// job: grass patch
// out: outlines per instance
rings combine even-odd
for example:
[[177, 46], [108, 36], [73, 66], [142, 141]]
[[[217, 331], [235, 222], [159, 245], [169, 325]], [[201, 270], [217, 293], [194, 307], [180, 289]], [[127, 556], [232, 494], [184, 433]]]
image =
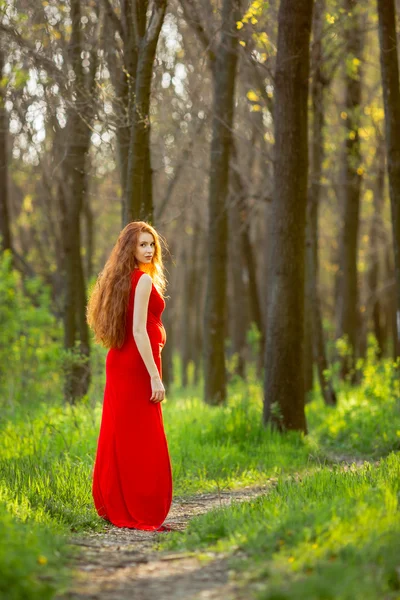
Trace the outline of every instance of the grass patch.
[[[315, 443], [295, 431], [283, 436], [261, 425], [259, 388], [248, 387], [247, 394], [237, 385], [225, 407], [211, 407], [204, 404], [198, 396], [190, 398], [173, 398], [163, 407], [165, 424], [173, 467], [175, 496], [180, 496], [202, 491], [212, 491], [265, 482], [266, 478], [303, 469], [319, 457], [314, 457]], [[0, 451], [0, 478], [11, 497], [22, 499], [31, 518], [37, 513], [74, 530], [97, 529], [102, 527], [103, 521], [99, 519], [94, 509], [91, 494], [92, 471], [101, 414], [101, 403], [83, 402], [75, 406], [41, 404], [31, 407], [14, 407], [12, 417], [3, 416], [0, 425], [2, 444]]]
[[168, 536], [160, 546], [164, 549], [203, 550], [226, 553], [242, 584], [248, 586], [254, 597], [266, 600], [288, 600], [294, 598], [322, 599], [387, 598], [399, 598], [400, 582], [399, 564], [400, 536], [399, 502], [400, 478], [400, 454], [392, 453], [378, 465], [367, 463], [360, 467], [345, 468], [341, 466], [323, 467], [299, 479], [280, 479], [277, 486], [268, 494], [249, 502], [235, 503], [230, 507], [216, 510], [192, 520], [185, 534]]
[[[386, 520], [371, 508], [371, 496], [355, 496], [347, 502], [347, 517], [340, 514], [344, 492], [350, 484], [340, 469], [327, 470], [333, 455], [359, 456], [370, 459], [386, 455], [400, 448], [400, 403], [392, 367], [384, 362], [370, 368], [358, 389], [340, 388], [337, 408], [325, 407], [318, 395], [306, 407], [309, 435], [293, 432], [282, 435], [262, 425], [262, 388], [250, 368], [247, 382], [232, 377], [229, 386], [228, 401], [225, 406], [207, 406], [202, 401], [201, 386], [185, 389], [173, 388], [162, 408], [172, 462], [175, 497], [201, 492], [223, 490], [264, 483], [271, 478], [278, 480], [278, 486], [271, 496], [275, 503], [268, 508], [254, 503], [255, 510], [237, 506], [191, 522], [185, 544], [195, 539], [201, 547], [232, 553], [241, 548], [256, 566], [257, 560], [251, 550], [252, 546], [273, 565], [269, 572], [264, 563], [248, 570], [258, 585], [268, 580], [268, 594], [281, 589], [287, 572], [291, 573], [294, 597], [302, 597], [301, 585], [321, 586], [323, 579], [337, 578], [336, 566], [344, 569], [339, 546], [335, 559], [331, 557], [335, 527], [341, 540], [347, 540], [346, 528], [353, 523], [362, 530], [362, 522], [358, 520], [366, 505], [376, 530], [369, 529], [360, 555], [361, 540], [348, 542], [346, 560], [355, 566], [349, 577], [369, 562], [376, 567], [365, 570], [396, 585], [396, 569], [388, 555], [398, 549], [392, 533], [397, 532], [392, 511]], [[65, 559], [66, 540], [70, 533], [104, 529], [104, 523], [95, 512], [91, 494], [92, 470], [100, 423], [104, 382], [104, 357], [99, 351], [95, 356], [95, 373], [90, 396], [75, 406], [66, 406], [56, 399], [44, 402], [41, 397], [28, 403], [4, 400], [0, 420], [0, 525], [8, 534], [0, 537], [0, 576], [5, 573], [6, 598], [48, 598], [63, 581], [55, 575]], [[381, 482], [377, 489], [377, 506], [385, 494], [393, 498], [393, 488], [383, 490]], [[254, 536], [254, 521], [261, 520], [272, 525]], [[306, 563], [300, 562], [300, 548], [308, 556], [307, 545], [317, 544]], [[328, 512], [327, 493], [332, 496], [336, 514]], [[333, 538], [322, 552], [326, 527]], [[370, 475], [365, 480], [353, 480], [354, 487], [361, 489]], [[283, 548], [272, 550], [278, 539], [284, 540]], [[24, 580], [37, 582], [28, 586], [25, 593]], [[290, 499], [292, 517], [285, 508]], [[302, 481], [291, 479], [296, 472]], [[297, 542], [291, 546], [286, 536]], [[238, 569], [247, 561], [240, 561]]]
[[321, 397], [316, 393], [312, 402], [307, 405], [306, 410], [310, 433], [310, 437], [318, 447], [323, 449], [326, 454], [345, 455], [356, 457], [378, 458], [400, 449], [400, 390], [399, 367], [393, 362], [386, 359], [379, 362], [371, 355], [369, 361], [361, 364], [362, 368], [362, 378], [359, 386], [353, 387], [347, 384], [342, 384], [339, 388], [339, 401], [337, 407], [326, 407], [323, 403]]
[[314, 441], [298, 432], [289, 432], [284, 437], [269, 427], [265, 428], [261, 422], [262, 403], [260, 386], [255, 382], [246, 383], [236, 380], [231, 386], [227, 406], [209, 406], [202, 402], [200, 394], [187, 398], [175, 398], [167, 404], [164, 410], [164, 418], [174, 471], [174, 486], [176, 495], [185, 495], [197, 492], [231, 489], [265, 482], [266, 478], [305, 468], [310, 462], [321, 460], [321, 456]]
[[[66, 546], [58, 528], [53, 525], [44, 527], [42, 523], [33, 522], [14, 518], [10, 512], [10, 505], [2, 494], [0, 496], [0, 597], [9, 600], [46, 600], [52, 598], [56, 592], [66, 588], [69, 578], [69, 573], [65, 567], [66, 555]], [[16, 507], [12, 507], [14, 512]]]

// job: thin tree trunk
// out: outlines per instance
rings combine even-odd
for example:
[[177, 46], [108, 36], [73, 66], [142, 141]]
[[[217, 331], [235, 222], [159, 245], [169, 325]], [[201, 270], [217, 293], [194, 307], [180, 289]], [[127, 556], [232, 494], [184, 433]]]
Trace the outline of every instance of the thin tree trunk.
[[[112, 45], [112, 49], [107, 51], [107, 58], [116, 95], [114, 110], [118, 118], [117, 135], [118, 159], [122, 192], [122, 226], [135, 219], [153, 222], [152, 176], [150, 142], [150, 101], [153, 67], [159, 35], [166, 11], [167, 0], [154, 0], [150, 17], [146, 28], [148, 5], [148, 0], [123, 0], [120, 7], [121, 17], [116, 16], [110, 0], [103, 0], [111, 27], [112, 35], [108, 32], [108, 40]], [[117, 31], [123, 42], [122, 64], [118, 61], [113, 37]]]
[[[350, 374], [354, 382], [355, 373], [354, 369], [357, 343], [357, 336], [359, 319], [358, 310], [358, 296], [357, 263], [361, 176], [358, 171], [361, 161], [359, 131], [361, 95], [361, 83], [360, 64], [362, 49], [362, 36], [357, 9], [357, 0], [345, 0], [345, 8], [349, 25], [345, 29], [346, 61], [355, 66], [353, 72], [347, 67], [345, 78], [346, 94], [344, 107], [345, 141], [342, 170], [343, 214], [340, 247], [338, 311], [337, 330], [337, 338], [346, 337], [349, 345], [349, 351], [341, 359], [341, 374], [343, 378]], [[358, 68], [354, 61], [359, 61]]]
[[253, 246], [250, 239], [250, 221], [248, 215], [248, 211], [246, 193], [246, 189], [239, 172], [236, 158], [237, 154], [236, 146], [232, 145], [232, 153], [235, 160], [235, 166], [233, 170], [232, 177], [233, 186], [238, 195], [238, 201], [236, 210], [240, 218], [240, 224], [239, 235], [241, 251], [243, 259], [242, 261], [246, 266], [248, 278], [248, 290], [249, 304], [251, 319], [255, 324], [260, 334], [259, 359], [257, 366], [258, 373], [260, 376], [265, 348], [265, 328], [262, 313], [260, 299], [260, 292], [256, 274], [257, 270], [256, 259], [253, 250]]
[[183, 248], [182, 255], [182, 265], [183, 283], [182, 287], [183, 291], [182, 295], [181, 318], [181, 354], [182, 376], [182, 387], [188, 387], [188, 369], [190, 361], [192, 358], [192, 348], [194, 341], [194, 329], [193, 325], [194, 317], [194, 313], [195, 291], [193, 285], [195, 277], [194, 276], [196, 266], [193, 260], [193, 242], [191, 248]]
[[93, 212], [90, 203], [89, 199], [89, 195], [87, 192], [84, 199], [83, 210], [85, 228], [86, 238], [85, 272], [85, 279], [88, 281], [91, 277], [93, 273], [94, 246], [95, 238], [95, 225]]
[[240, 19], [239, 0], [223, 0], [220, 44], [218, 48], [213, 80], [214, 90], [213, 115], [213, 135], [211, 145], [211, 159], [209, 201], [208, 252], [207, 285], [204, 319], [204, 401], [211, 404], [225, 403], [226, 395], [225, 345], [226, 315], [227, 246], [228, 241], [226, 200], [228, 191], [229, 165], [232, 141], [231, 129], [233, 122], [238, 37], [235, 23]]
[[396, 12], [394, 0], [377, 0], [379, 23], [380, 53], [381, 61], [381, 71], [384, 105], [385, 115], [387, 159], [387, 164], [391, 205], [395, 271], [396, 289], [396, 295], [397, 333], [394, 342], [394, 357], [400, 357], [400, 134], [400, 92], [396, 29]]
[[150, 156], [150, 98], [153, 67], [159, 35], [166, 11], [167, 0], [154, 0], [152, 12], [147, 28], [140, 42], [135, 84], [135, 95], [132, 107], [130, 141], [129, 148], [127, 182], [124, 219], [125, 224], [133, 220], [141, 220], [153, 222], [152, 175]]
[[[174, 314], [174, 305], [169, 303], [171, 302], [167, 297], [166, 302], [166, 306], [162, 317], [167, 337], [165, 347], [162, 352], [162, 379], [168, 393], [169, 388], [174, 385], [173, 352], [175, 345], [174, 325], [176, 321], [177, 315]], [[169, 257], [165, 264], [167, 273], [171, 264]]]
[[206, 255], [203, 246], [204, 232], [201, 225], [200, 215], [195, 214], [193, 220], [193, 238], [191, 259], [193, 264], [191, 285], [193, 292], [193, 319], [192, 323], [193, 331], [193, 336], [191, 348], [191, 358], [194, 364], [193, 381], [193, 385], [198, 385], [201, 379], [202, 371], [202, 355], [203, 341], [202, 320], [204, 301], [204, 289], [205, 271], [202, 258]]
[[[1, 240], [0, 251], [12, 250], [10, 222], [8, 205], [9, 201], [8, 163], [8, 116], [5, 107], [5, 101], [6, 97], [4, 88], [0, 85], [0, 230]], [[3, 49], [0, 44], [0, 81], [2, 78], [2, 74], [5, 62]]]
[[73, 403], [87, 393], [91, 378], [89, 361], [90, 349], [89, 332], [86, 320], [86, 289], [81, 251], [81, 216], [86, 194], [86, 158], [90, 144], [90, 130], [85, 122], [89, 116], [91, 108], [88, 104], [90, 95], [86, 95], [81, 56], [82, 48], [80, 24], [81, 16], [80, 0], [71, 0], [71, 13], [72, 29], [70, 47], [72, 66], [76, 77], [74, 85], [75, 99], [69, 111], [67, 122], [68, 131], [66, 156], [63, 168], [63, 179], [64, 199], [63, 214], [64, 224], [63, 229], [65, 284], [64, 330], [64, 349], [71, 351], [73, 358], [67, 362], [64, 393], [66, 401]]
[[[129, 122], [131, 109], [130, 108], [133, 103], [137, 63], [137, 49], [132, 39], [134, 33], [132, 29], [131, 0], [127, 0], [121, 4], [121, 20], [117, 19], [110, 5], [104, 0], [106, 6], [107, 16], [105, 27], [106, 56], [109, 70], [115, 93], [113, 101], [113, 109], [117, 122], [116, 133], [118, 166], [122, 192], [121, 215], [122, 226], [125, 227], [126, 198], [128, 167], [128, 160], [130, 136], [130, 127]], [[115, 46], [115, 35], [116, 29], [120, 33], [123, 43], [122, 63], [118, 60], [119, 52]]]
[[[236, 362], [234, 373], [243, 378], [246, 376], [246, 334], [248, 326], [248, 320], [246, 298], [246, 287], [243, 280], [243, 271], [242, 254], [240, 246], [237, 242], [241, 235], [240, 228], [241, 227], [239, 210], [240, 200], [237, 199], [232, 191], [228, 212], [229, 232], [229, 264], [232, 277], [231, 318], [231, 326], [232, 354], [237, 354], [237, 364]], [[232, 186], [236, 194], [240, 194], [236, 186]]]
[[366, 323], [372, 318], [372, 323], [373, 331], [378, 347], [378, 357], [382, 357], [384, 344], [383, 337], [382, 315], [383, 311], [378, 289], [379, 283], [382, 279], [380, 265], [380, 252], [382, 237], [382, 233], [384, 229], [382, 218], [382, 213], [384, 205], [385, 156], [383, 139], [379, 139], [376, 155], [376, 175], [373, 190], [373, 200], [374, 212], [371, 223], [370, 232], [370, 245], [371, 253], [370, 264], [367, 277], [368, 283], [368, 291], [371, 301], [367, 301], [366, 312]]
[[266, 341], [263, 420], [283, 430], [290, 429], [307, 431], [304, 407], [304, 308], [305, 240], [308, 168], [308, 109], [309, 47], [312, 18], [313, 0], [282, 0], [279, 8], [277, 54], [276, 61], [274, 119], [275, 129], [274, 170], [274, 190], [272, 204], [272, 217], [270, 223], [269, 288]]
[[[308, 324], [309, 331], [306, 337], [310, 350], [305, 352], [305, 359], [309, 359], [309, 352], [316, 364], [321, 391], [326, 404], [331, 405], [336, 404], [336, 396], [331, 382], [326, 380], [325, 373], [328, 367], [318, 288], [319, 263], [318, 258], [318, 217], [320, 197], [322, 166], [324, 155], [324, 141], [323, 136], [325, 101], [324, 90], [327, 83], [324, 79], [322, 71], [323, 59], [321, 45], [323, 25], [323, 19], [325, 12], [325, 0], [317, 0], [315, 7], [314, 20], [314, 38], [312, 59], [312, 69], [313, 75], [311, 91], [313, 122], [312, 127], [311, 156], [310, 182], [307, 205], [306, 286], [306, 312], [310, 316]], [[307, 387], [307, 368], [306, 370], [306, 392], [309, 388], [310, 382]]]

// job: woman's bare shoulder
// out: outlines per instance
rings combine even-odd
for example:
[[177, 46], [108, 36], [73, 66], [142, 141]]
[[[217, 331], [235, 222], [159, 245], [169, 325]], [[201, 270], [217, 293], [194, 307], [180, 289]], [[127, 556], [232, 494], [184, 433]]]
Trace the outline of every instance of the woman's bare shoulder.
[[144, 272], [140, 272], [143, 274], [139, 274], [139, 279], [136, 286], [144, 289], [151, 288], [152, 284], [152, 279], [149, 274], [148, 274]]

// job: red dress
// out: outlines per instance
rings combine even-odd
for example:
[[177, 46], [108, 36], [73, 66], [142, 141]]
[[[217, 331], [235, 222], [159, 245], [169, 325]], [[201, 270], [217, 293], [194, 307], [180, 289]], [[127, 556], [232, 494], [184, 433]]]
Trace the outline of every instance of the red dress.
[[[163, 423], [161, 403], [149, 401], [152, 393], [150, 376], [133, 337], [133, 318], [134, 296], [137, 283], [143, 272], [137, 268], [131, 273], [132, 285], [127, 312], [125, 341], [120, 349], [112, 348], [108, 351], [106, 361], [106, 381], [102, 417], [93, 474], [92, 494], [98, 515], [117, 526], [145, 530], [154, 530], [159, 528], [168, 514], [172, 500], [172, 476], [170, 458]], [[166, 333], [160, 318], [166, 302], [152, 283], [147, 316], [147, 330], [158, 371], [162, 376], [161, 352], [166, 340]]]

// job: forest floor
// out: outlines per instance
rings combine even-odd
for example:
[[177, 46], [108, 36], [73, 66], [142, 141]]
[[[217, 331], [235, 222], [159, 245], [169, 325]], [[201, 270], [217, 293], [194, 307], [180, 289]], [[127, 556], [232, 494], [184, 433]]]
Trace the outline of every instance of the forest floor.
[[[105, 532], [73, 537], [70, 543], [79, 547], [79, 551], [73, 555], [73, 564], [74, 578], [72, 587], [58, 599], [73, 600], [125, 600], [134, 598], [136, 600], [183, 600], [218, 599], [231, 600], [240, 598], [239, 590], [231, 580], [228, 566], [224, 555], [220, 553], [200, 558], [191, 552], [168, 552], [154, 550], [155, 543], [164, 535], [177, 535], [169, 532], [157, 533], [115, 527], [110, 525]], [[233, 501], [246, 501], [268, 492], [277, 482], [272, 478], [266, 485], [221, 492], [216, 494], [204, 493], [173, 501], [166, 523], [173, 525], [175, 530], [183, 531], [191, 518], [216, 508], [229, 505]]]
[[[60, 600], [151, 600], [249, 600], [246, 590], [238, 585], [229, 568], [227, 558], [222, 552], [197, 554], [193, 552], [178, 552], [160, 551], [154, 548], [162, 536], [173, 534], [169, 532], [158, 533], [141, 531], [107, 525], [106, 532], [75, 536], [69, 541], [75, 548], [72, 557], [73, 583], [67, 593], [55, 597]], [[248, 501], [258, 496], [267, 494], [277, 483], [276, 478], [270, 478], [265, 485], [244, 488], [216, 493], [201, 493], [185, 498], [179, 498], [173, 501], [166, 523], [173, 525], [175, 530], [183, 531], [193, 517], [203, 514], [215, 508], [227, 506], [233, 501], [239, 502]], [[363, 460], [344, 455], [330, 457], [336, 463], [341, 463], [346, 471], [350, 464], [362, 465]]]

